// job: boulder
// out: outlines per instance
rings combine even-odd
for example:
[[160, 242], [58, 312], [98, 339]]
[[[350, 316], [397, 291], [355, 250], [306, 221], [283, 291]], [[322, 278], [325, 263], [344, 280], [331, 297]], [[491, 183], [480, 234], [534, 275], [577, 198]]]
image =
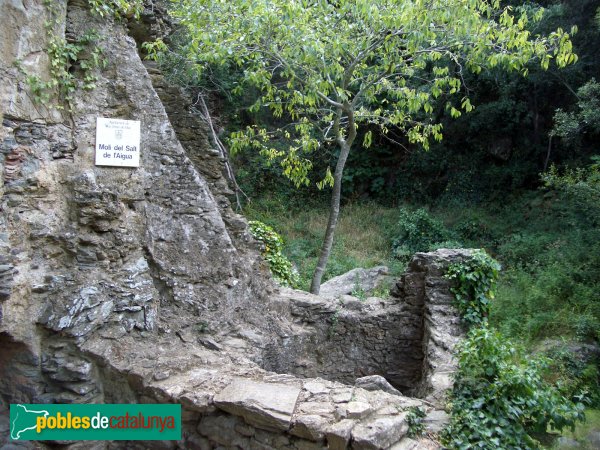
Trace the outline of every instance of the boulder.
[[423, 423], [427, 432], [435, 434], [441, 432], [444, 427], [448, 424], [450, 420], [450, 416], [446, 412], [442, 410], [433, 410], [427, 414], [423, 421]]
[[590, 446], [590, 448], [600, 448], [600, 431], [590, 431], [587, 436], [587, 440]]
[[337, 297], [342, 295], [351, 294], [359, 289], [365, 292], [369, 292], [380, 286], [389, 273], [389, 269], [385, 266], [378, 266], [370, 269], [356, 268], [344, 274], [331, 279], [321, 285], [319, 295], [329, 297]]
[[381, 390], [385, 392], [389, 393], [393, 395], [402, 395], [401, 392], [396, 389], [383, 377], [379, 375], [372, 375], [359, 378], [355, 381], [355, 386], [367, 390], [372, 391]]

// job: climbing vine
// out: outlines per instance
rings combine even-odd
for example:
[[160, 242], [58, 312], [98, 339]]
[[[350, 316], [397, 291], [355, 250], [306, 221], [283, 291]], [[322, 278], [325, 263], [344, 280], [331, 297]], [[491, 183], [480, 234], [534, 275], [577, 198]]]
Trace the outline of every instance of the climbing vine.
[[[50, 62], [50, 76], [48, 80], [43, 80], [40, 76], [26, 73], [23, 68], [18, 66], [25, 75], [34, 101], [46, 105], [54, 98], [58, 98], [59, 104], [54, 107], [58, 109], [63, 109], [65, 104], [70, 108], [74, 93], [77, 87], [77, 79], [82, 81], [81, 87], [86, 90], [94, 89], [98, 80], [98, 70], [106, 67], [106, 60], [103, 55], [104, 51], [98, 44], [99, 36], [96, 30], [90, 29], [81, 37], [73, 41], [69, 41], [62, 36], [57, 35], [55, 30], [60, 26], [60, 4], [52, 0], [44, 0], [44, 4], [49, 14], [49, 18], [45, 23], [45, 28], [49, 43], [47, 51]], [[111, 17], [118, 19], [126, 17], [133, 17], [138, 18], [143, 8], [142, 0], [88, 0], [88, 4], [92, 13], [101, 17]]]
[[465, 262], [450, 264], [445, 277], [455, 282], [451, 290], [455, 298], [455, 303], [462, 319], [468, 328], [485, 325], [489, 314], [490, 304], [495, 295], [495, 287], [500, 269], [500, 264], [483, 251], [478, 251], [473, 253], [471, 258]]
[[143, 9], [143, 0], [88, 0], [88, 3], [92, 12], [101, 17], [113, 17], [117, 19], [125, 17], [133, 17], [138, 19]]
[[406, 418], [408, 429], [407, 436], [411, 438], [417, 438], [423, 435], [425, 431], [425, 426], [422, 420], [427, 416], [424, 410], [416, 406], [409, 408]]
[[249, 221], [250, 231], [254, 238], [260, 241], [264, 244], [263, 256], [268, 263], [274, 278], [281, 284], [285, 286], [296, 287], [299, 281], [299, 276], [297, 272], [293, 267], [292, 264], [282, 252], [283, 246], [283, 240], [279, 234], [274, 231], [271, 227], [259, 221]]
[[535, 439], [549, 430], [561, 431], [565, 428], [573, 428], [576, 422], [584, 420], [584, 405], [580, 402], [573, 402], [562, 393], [560, 388], [547, 381], [545, 375], [548, 369], [548, 361], [541, 358], [533, 358], [514, 345], [498, 332], [488, 327], [473, 327], [458, 349], [459, 370], [455, 373], [453, 390], [449, 399], [450, 424], [441, 437], [445, 447], [452, 450], [483, 449], [539, 449], [542, 445]]
[[573, 428], [576, 422], [584, 419], [582, 403], [568, 398], [562, 393], [560, 387], [548, 382], [545, 377], [548, 367], [548, 361], [541, 358], [532, 358], [488, 325], [488, 316], [500, 267], [499, 263], [482, 251], [478, 251], [467, 261], [450, 265], [445, 276], [455, 282], [451, 290], [455, 297], [456, 304], [462, 319], [470, 329], [467, 337], [458, 347], [458, 369], [454, 376], [454, 386], [449, 398], [450, 423], [441, 436], [443, 444], [450, 449], [464, 450], [474, 448], [533, 449], [541, 447], [536, 437], [548, 430], [560, 431], [566, 427]]
[[[97, 69], [105, 67], [106, 62], [103, 56], [103, 50], [95, 45], [99, 36], [94, 30], [90, 30], [75, 42], [68, 42], [62, 38], [52, 36], [49, 43], [48, 52], [50, 59], [50, 77], [49, 81], [44, 81], [37, 75], [28, 75], [27, 80], [35, 100], [46, 105], [56, 94], [65, 103], [70, 105], [75, 91], [77, 78], [73, 71], [76, 66], [80, 69], [83, 89], [90, 90], [94, 89], [98, 80]], [[81, 56], [85, 53], [85, 57]]]

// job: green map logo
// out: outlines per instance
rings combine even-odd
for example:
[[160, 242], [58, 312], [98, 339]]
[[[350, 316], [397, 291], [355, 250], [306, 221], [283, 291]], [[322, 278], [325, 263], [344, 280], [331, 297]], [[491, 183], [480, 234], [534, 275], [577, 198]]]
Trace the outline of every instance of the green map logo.
[[[50, 413], [45, 410], [30, 410], [24, 404], [10, 405], [10, 439], [17, 440], [21, 439], [21, 434], [27, 431], [36, 429], [37, 425], [37, 417], [47, 417]], [[13, 415], [13, 407], [14, 409], [14, 418]]]
[[172, 404], [10, 404], [10, 439], [15, 440], [181, 440], [181, 406]]

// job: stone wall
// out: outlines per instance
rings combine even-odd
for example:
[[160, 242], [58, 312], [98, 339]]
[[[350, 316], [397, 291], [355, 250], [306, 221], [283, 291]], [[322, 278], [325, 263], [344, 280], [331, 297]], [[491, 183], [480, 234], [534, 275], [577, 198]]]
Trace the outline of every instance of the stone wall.
[[442, 249], [429, 253], [418, 253], [411, 259], [407, 271], [391, 290], [391, 295], [414, 306], [422, 307], [423, 323], [423, 334], [421, 344], [423, 355], [420, 380], [414, 387], [412, 394], [437, 404], [443, 402], [444, 396], [452, 385], [452, 374], [456, 369], [456, 361], [453, 353], [457, 343], [465, 335], [457, 312], [453, 305], [453, 296], [450, 291], [451, 283], [444, 276], [450, 264], [459, 263], [470, 258], [473, 250], [461, 249]]
[[295, 291], [285, 291], [279, 299], [290, 307], [290, 315], [295, 328], [293, 333], [266, 350], [264, 366], [278, 372], [291, 373], [305, 377], [314, 377], [318, 376], [351, 384], [358, 378], [371, 375], [382, 375], [395, 387], [408, 395], [420, 380], [423, 362], [422, 344], [423, 330], [423, 310], [402, 301], [372, 297], [362, 301], [352, 296], [343, 296], [338, 299], [329, 299]]
[[306, 377], [318, 376], [351, 384], [358, 378], [373, 375], [380, 375], [406, 395], [415, 395], [439, 402], [451, 383], [450, 376], [455, 368], [452, 350], [463, 333], [460, 321], [452, 304], [453, 298], [449, 290], [450, 285], [444, 274], [449, 264], [470, 258], [471, 250], [440, 250], [430, 253], [417, 253], [412, 259], [407, 270], [393, 287], [390, 298], [384, 299], [373, 297], [363, 300], [347, 295], [334, 299], [316, 296], [294, 290], [283, 290], [277, 301], [281, 303], [281, 311], [288, 313], [294, 330], [265, 350], [262, 365], [270, 370]]
[[[55, 99], [45, 106], [34, 103], [25, 75], [34, 73], [48, 80], [47, 36], [43, 24], [48, 18], [43, 0], [0, 0], [0, 93], [3, 115], [0, 131], [0, 447], [8, 438], [8, 403], [177, 402], [184, 406], [185, 430], [183, 442], [95, 443], [84, 445], [93, 448], [351, 448], [411, 448], [430, 444], [406, 439], [406, 408], [420, 406], [433, 414], [435, 407], [389, 389], [371, 391], [352, 385], [357, 377], [380, 374], [402, 390], [427, 395], [435, 389], [432, 376], [452, 368], [452, 361], [442, 352], [438, 327], [456, 322], [447, 301], [447, 287], [430, 267], [456, 257], [440, 253], [423, 256], [404, 278], [403, 293], [395, 300], [325, 299], [298, 292], [276, 289], [243, 220], [232, 211], [227, 199], [227, 185], [201, 124], [190, 114], [188, 101], [171, 100], [185, 95], [164, 85], [158, 89], [170, 110], [166, 111], [154, 87], [162, 83], [159, 72], [150, 76], [129, 33], [143, 36], [143, 25], [159, 31], [163, 26], [152, 18], [154, 2], [148, 2], [147, 23], [133, 26], [92, 16], [83, 0], [55, 1], [61, 18], [55, 32], [73, 39], [96, 27], [107, 62], [93, 91], [76, 90], [71, 111]], [[139, 169], [94, 166], [95, 118], [112, 117], [142, 121], [141, 163]], [[182, 147], [177, 131], [194, 130]], [[49, 448], [44, 443], [20, 443], [22, 448]], [[82, 448], [79, 443], [64, 443], [62, 448]], [[180, 126], [172, 127], [169, 113]]]

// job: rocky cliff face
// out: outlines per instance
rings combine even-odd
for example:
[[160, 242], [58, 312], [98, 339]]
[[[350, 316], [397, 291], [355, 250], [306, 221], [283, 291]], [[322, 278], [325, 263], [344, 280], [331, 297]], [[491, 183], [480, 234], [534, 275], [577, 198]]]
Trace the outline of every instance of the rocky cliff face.
[[[2, 93], [3, 113], [1, 149], [2, 155], [2, 232], [0, 236], [2, 297], [0, 339], [4, 348], [14, 348], [27, 362], [22, 370], [13, 371], [9, 362], [2, 365], [5, 374], [0, 382], [1, 393], [16, 401], [104, 401], [104, 390], [94, 373], [99, 369], [84, 356], [80, 347], [94, 336], [115, 341], [133, 333], [142, 341], [144, 333], [157, 333], [181, 342], [175, 333], [182, 329], [206, 327], [226, 335], [240, 320], [267, 326], [259, 307], [269, 284], [243, 221], [232, 212], [223, 196], [217, 200], [182, 148], [124, 24], [91, 16], [84, 2], [56, 2], [60, 21], [55, 31], [76, 40], [91, 27], [99, 30], [107, 64], [93, 90], [80, 90], [74, 95], [71, 112], [55, 101], [45, 107], [35, 102], [25, 76], [36, 74], [48, 80], [48, 35], [43, 24], [50, 16], [42, 1], [2, 1]], [[142, 121], [141, 166], [135, 169], [94, 166], [95, 124], [97, 117], [116, 117]], [[201, 152], [211, 153], [206, 138], [199, 129]], [[19, 375], [25, 376], [27, 389], [15, 381]]]
[[[53, 99], [45, 107], [34, 101], [27, 75], [49, 79], [48, 36], [43, 23], [50, 17], [43, 0], [0, 0], [0, 96], [3, 114], [0, 139], [0, 443], [8, 438], [8, 403], [97, 402], [178, 402], [184, 406], [184, 439], [180, 442], [96, 443], [94, 448], [324, 448], [410, 448], [418, 443], [406, 439], [406, 409], [415, 405], [432, 411], [430, 404], [393, 393], [352, 386], [354, 378], [382, 374], [398, 388], [425, 396], [435, 391], [435, 368], [452, 369], [451, 359], [443, 349], [460, 333], [440, 271], [448, 261], [468, 257], [468, 252], [438, 253], [419, 257], [405, 276], [396, 301], [343, 302], [275, 288], [242, 219], [230, 209], [219, 155], [210, 147], [202, 123], [188, 115], [186, 105], [155, 71], [144, 68], [134, 38], [160, 28], [150, 1], [142, 23], [129, 27], [124, 23], [91, 15], [85, 1], [53, 1], [59, 18], [53, 32], [75, 40], [92, 27], [98, 29], [107, 64], [93, 90], [76, 89], [70, 110]], [[96, 117], [141, 120], [141, 162], [139, 168], [98, 167], [94, 163]], [[44, 448], [44, 444], [28, 444], [30, 448]]]

